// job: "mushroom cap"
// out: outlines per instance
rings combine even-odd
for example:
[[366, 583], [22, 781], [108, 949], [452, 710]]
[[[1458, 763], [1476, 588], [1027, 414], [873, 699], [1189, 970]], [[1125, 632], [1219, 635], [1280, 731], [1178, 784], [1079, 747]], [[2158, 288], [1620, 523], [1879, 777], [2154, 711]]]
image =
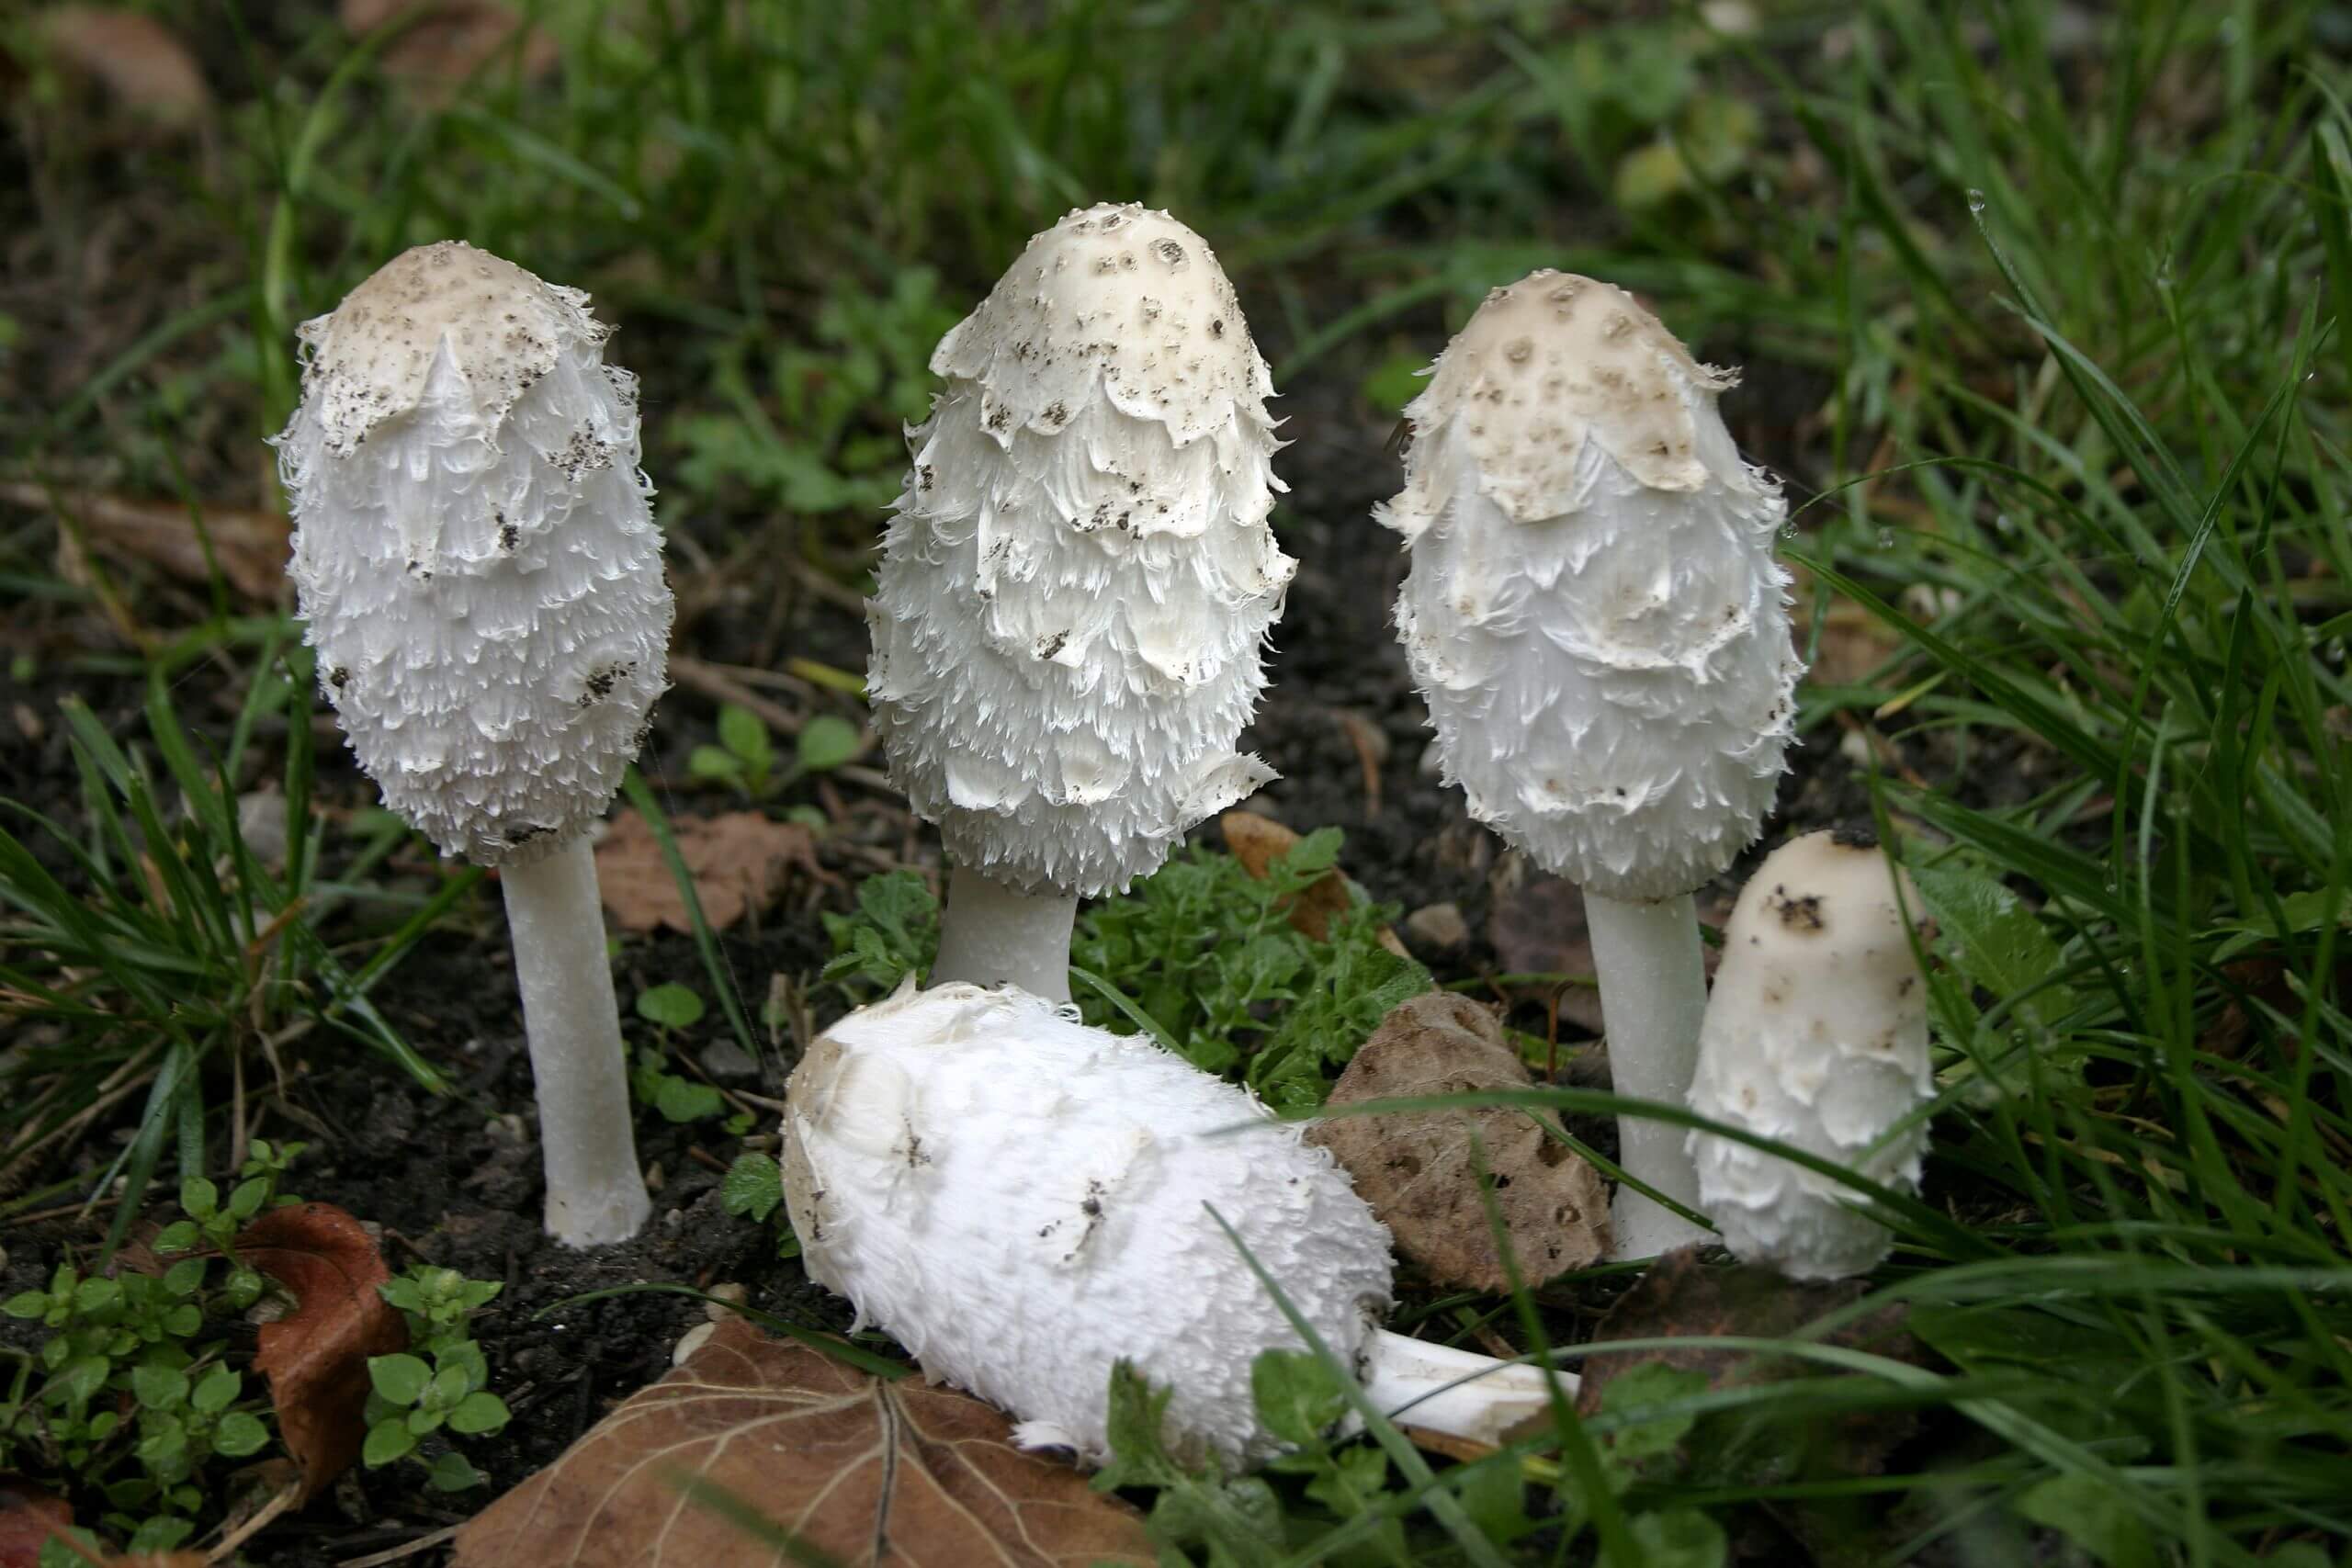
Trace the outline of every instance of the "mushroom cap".
[[1631, 296], [1607, 285], [1545, 270], [1493, 293], [1438, 360], [1430, 387], [1406, 411], [1414, 433], [1404, 491], [1374, 514], [1405, 536], [1412, 559], [1396, 607], [1399, 636], [1430, 713], [1448, 781], [1463, 784], [1471, 811], [1548, 869], [1609, 897], [1641, 902], [1683, 894], [1722, 871], [1754, 837], [1770, 807], [1793, 728], [1793, 685], [1803, 668], [1791, 645], [1786, 578], [1770, 553], [1786, 512], [1776, 485], [1742, 461], [1713, 404], [1730, 378], [1697, 364]]
[[[1917, 1190], [1928, 1133], [1924, 1118], [1892, 1131], [1933, 1095], [1924, 987], [1904, 912], [1920, 907], [1907, 878], [1868, 836], [1819, 831], [1792, 840], [1767, 857], [1744, 889], [1724, 931], [1723, 956], [1706, 1013], [1690, 1104], [1702, 1115], [1821, 1156], [1897, 1190]], [[1694, 1131], [1688, 1143], [1701, 1179], [1701, 1205], [1741, 1260], [1769, 1264], [1797, 1279], [1837, 1279], [1865, 1272], [1890, 1251], [1893, 1237], [1845, 1183], [1721, 1135]]]
[[1280, 1447], [1257, 1420], [1250, 1379], [1258, 1352], [1302, 1344], [1208, 1210], [1213, 1206], [1340, 1358], [1356, 1359], [1390, 1297], [1389, 1237], [1326, 1151], [1303, 1142], [1304, 1126], [1274, 1122], [1255, 1098], [1138, 1038], [1111, 1035], [1027, 993], [954, 984], [899, 995], [843, 1018], [812, 1045], [788, 1083], [782, 1159], [786, 1202], [810, 1277], [852, 1299], [861, 1323], [884, 1327], [937, 1377], [992, 1400], [1022, 1420], [1024, 1443], [1069, 1447], [1089, 1462], [1108, 1456], [1106, 1391], [1114, 1363], [1130, 1359], [1153, 1384], [1172, 1390], [1166, 1436], [1184, 1450], [1247, 1463]]
[[1267, 522], [1276, 491], [1268, 378], [1222, 271], [1200, 237], [1168, 216], [1128, 204], [1077, 211], [1035, 240], [982, 305], [942, 340], [932, 367], [947, 378], [929, 421], [908, 434], [914, 461], [888, 533], [868, 618], [874, 642], [867, 685], [896, 780], [918, 813], [939, 825], [951, 857], [1023, 892], [1106, 893], [1158, 868], [1186, 830], [1274, 775], [1234, 746], [1263, 688], [1262, 647], [1296, 564], [1277, 547]]
[[600, 817], [616, 790], [664, 681], [672, 604], [642, 471], [635, 378], [601, 360], [605, 329], [587, 312], [585, 298], [458, 241], [407, 251], [300, 332], [309, 348], [300, 405], [276, 443], [296, 523], [290, 570], [323, 694], [387, 805], [448, 852], [486, 863], [525, 863], [548, 853]]
[[1017, 428], [1052, 435], [1068, 426], [1081, 405], [1099, 395], [1131, 418], [1163, 426], [1178, 447], [1222, 431], [1237, 418], [1266, 423], [1262, 404], [1273, 392], [1269, 368], [1255, 348], [1230, 282], [1203, 238], [1169, 214], [1131, 203], [1108, 203], [1073, 211], [1033, 239], [980, 306], [940, 341], [930, 362], [933, 374], [977, 384], [983, 428], [1003, 446]]

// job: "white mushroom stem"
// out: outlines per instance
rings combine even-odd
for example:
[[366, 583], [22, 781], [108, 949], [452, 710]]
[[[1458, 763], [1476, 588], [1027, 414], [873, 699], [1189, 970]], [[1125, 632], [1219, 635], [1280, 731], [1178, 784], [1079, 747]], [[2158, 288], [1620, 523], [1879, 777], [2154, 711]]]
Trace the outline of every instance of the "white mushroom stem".
[[[1550, 1396], [1544, 1370], [1537, 1366], [1499, 1361], [1488, 1356], [1415, 1339], [1379, 1328], [1367, 1340], [1362, 1380], [1371, 1403], [1396, 1424], [1428, 1429], [1489, 1445], [1500, 1445], [1511, 1428], [1548, 1409]], [[1571, 1399], [1578, 1386], [1575, 1374], [1556, 1371], [1552, 1377]]]
[[544, 1225], [557, 1240], [574, 1247], [600, 1246], [630, 1238], [650, 1214], [650, 1201], [639, 1168], [633, 1137], [627, 1058], [619, 1030], [592, 849], [584, 834], [537, 861], [503, 866], [501, 873], [536, 1088], [548, 1190]]
[[990, 988], [1009, 986], [1057, 1003], [1069, 1002], [1069, 960], [1078, 897], [1071, 892], [1023, 893], [967, 866], [951, 872], [948, 898], [942, 922], [938, 956], [930, 979], [933, 985], [966, 982]]
[[[1586, 911], [1605, 1024], [1613, 1093], [1680, 1106], [1690, 1089], [1706, 1006], [1706, 984], [1692, 897], [1689, 894], [1650, 902], [1620, 901], [1586, 888]], [[1630, 1111], [1619, 1115], [1620, 1165], [1628, 1175], [1689, 1208], [1700, 1207], [1697, 1169], [1685, 1146], [1685, 1128]], [[1617, 1258], [1645, 1258], [1707, 1238], [1710, 1234], [1629, 1186], [1621, 1186], [1611, 1209]]]

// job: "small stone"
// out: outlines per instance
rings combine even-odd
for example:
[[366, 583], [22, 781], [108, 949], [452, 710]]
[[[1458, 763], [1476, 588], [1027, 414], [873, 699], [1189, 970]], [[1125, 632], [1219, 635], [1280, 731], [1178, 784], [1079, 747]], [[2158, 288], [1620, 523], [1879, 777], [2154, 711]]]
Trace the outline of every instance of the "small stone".
[[712, 1325], [736, 1314], [734, 1310], [743, 1305], [748, 1298], [748, 1288], [741, 1282], [729, 1281], [713, 1285], [706, 1293], [710, 1299], [705, 1303], [706, 1316]]
[[1471, 934], [1465, 919], [1458, 906], [1451, 901], [1423, 907], [1412, 912], [1405, 922], [1407, 931], [1416, 947], [1437, 953], [1451, 953], [1467, 945]]
[[755, 1081], [761, 1073], [758, 1061], [733, 1041], [720, 1040], [713, 1043], [698, 1054], [698, 1062], [704, 1072], [712, 1079], [722, 1081]]

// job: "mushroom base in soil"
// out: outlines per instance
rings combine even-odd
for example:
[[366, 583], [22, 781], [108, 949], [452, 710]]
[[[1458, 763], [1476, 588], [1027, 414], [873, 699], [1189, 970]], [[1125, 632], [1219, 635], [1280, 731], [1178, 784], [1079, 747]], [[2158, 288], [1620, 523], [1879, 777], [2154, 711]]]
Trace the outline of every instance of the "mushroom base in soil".
[[629, 1239], [650, 1217], [652, 1202], [635, 1160], [630, 1089], [591, 843], [584, 834], [535, 862], [504, 865], [500, 872], [537, 1094], [547, 1188], [545, 1224], [549, 1234], [574, 1246], [600, 1246]]
[[1423, 1344], [1378, 1328], [1392, 1291], [1389, 1237], [1327, 1151], [1303, 1142], [1304, 1125], [1277, 1122], [1255, 1098], [1142, 1040], [1085, 1026], [1035, 995], [950, 984], [900, 993], [844, 1018], [813, 1043], [788, 1083], [782, 1165], [786, 1204], [810, 1277], [853, 1301], [859, 1324], [888, 1331], [934, 1376], [978, 1393], [1012, 1413], [1023, 1445], [1068, 1449], [1090, 1462], [1108, 1458], [1107, 1394], [1113, 1367], [1123, 1359], [1170, 1395], [1166, 1438], [1181, 1451], [1238, 1464], [1261, 1461], [1283, 1447], [1258, 1421], [1250, 1379], [1258, 1353], [1303, 1343], [1235, 1243], [1247, 1249], [1327, 1345], [1401, 1421], [1487, 1442], [1547, 1404], [1542, 1371]]

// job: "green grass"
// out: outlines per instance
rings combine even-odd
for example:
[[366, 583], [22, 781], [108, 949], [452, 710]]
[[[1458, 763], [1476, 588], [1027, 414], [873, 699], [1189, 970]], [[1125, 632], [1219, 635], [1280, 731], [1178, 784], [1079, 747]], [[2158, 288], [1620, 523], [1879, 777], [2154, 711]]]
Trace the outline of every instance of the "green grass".
[[[2019, 1562], [2053, 1529], [2082, 1562], [2340, 1563], [2352, 1550], [2352, 1032], [2338, 976], [2352, 877], [2346, 418], [2352, 404], [2352, 20], [2330, 5], [2120, 1], [2112, 17], [2048, 4], [1764, 6], [1756, 34], [1538, 4], [1041, 5], [1016, 25], [977, 2], [785, 7], [676, 0], [626, 26], [582, 4], [539, 6], [564, 55], [542, 85], [496, 62], [442, 109], [410, 103], [323, 25], [244, 19], [211, 52], [243, 73], [209, 165], [164, 151], [117, 156], [101, 174], [62, 130], [28, 154], [55, 257], [80, 254], [119, 183], [183, 186], [196, 262], [150, 312], [110, 327], [81, 383], [0, 432], [8, 468], [225, 503], [258, 500], [258, 440], [291, 406], [290, 331], [402, 245], [457, 233], [591, 291], [626, 324], [615, 355], [644, 374], [663, 509], [722, 559], [784, 539], [818, 571], [854, 587], [926, 331], [978, 296], [1029, 233], [1074, 203], [1128, 195], [1172, 208], [1217, 244], [1288, 390], [1329, 382], [1385, 404], [1487, 287], [1554, 264], [1639, 288], [1694, 344], [1759, 369], [1729, 410], [1792, 478], [1808, 640], [1878, 636], [1863, 676], [1805, 692], [1805, 739], [1868, 758], [1873, 804], [1942, 929], [1933, 995], [1942, 1090], [1927, 1199], [1886, 1211], [1902, 1244], [1861, 1307], [1902, 1303], [1935, 1368], [1812, 1346], [1813, 1374], [1744, 1391], [1668, 1391], [1430, 1477], [1383, 1464], [1368, 1510], [1341, 1519], [1296, 1476], [1272, 1479], [1282, 1526], [1238, 1561], [1391, 1560], [1587, 1562], [1606, 1531], [1612, 1561], [1715, 1562], [1690, 1509], [1733, 1533], [1833, 1520], [1837, 1563]], [[237, 874], [185, 894], [126, 881], [113, 822], [139, 817], [138, 773], [83, 732], [92, 773], [63, 839], [90, 847], [79, 916], [9, 860], [18, 916], [147, 933], [206, 980], [178, 987], [222, 1020], [250, 1012], [251, 984], [230, 962], [291, 890]], [[0, 532], [0, 586], [28, 616], [91, 616], [114, 594], [168, 626], [204, 617], [141, 571], [60, 582], [45, 528]], [[1916, 1412], [1929, 1436], [1876, 1475], [1792, 1473], [1752, 1461], [1788, 1435], [1889, 1406]], [[1412, 1303], [1425, 1333], [1487, 1325], [1528, 1348], [1584, 1331], [1525, 1298]], [[119, 943], [77, 983], [127, 1018], [159, 981]], [[1495, 1477], [1514, 1466], [1538, 1487], [1512, 1504], [1596, 1526], [1514, 1536]], [[1618, 1464], [1616, 1434], [1677, 1424], [1676, 1463]], [[334, 1004], [330, 970], [302, 958], [308, 1000], [265, 991], [264, 1009]], [[61, 656], [55, 673], [119, 682], [124, 664], [103, 649]], [[136, 1050], [195, 1051], [205, 1026], [178, 1016]], [[0, 373], [35, 367], [32, 321], [0, 338]], [[150, 1117], [129, 1156], [167, 1166], [171, 1141]], [[1557, 1089], [1543, 1102], [1605, 1111], [1607, 1098]]]

